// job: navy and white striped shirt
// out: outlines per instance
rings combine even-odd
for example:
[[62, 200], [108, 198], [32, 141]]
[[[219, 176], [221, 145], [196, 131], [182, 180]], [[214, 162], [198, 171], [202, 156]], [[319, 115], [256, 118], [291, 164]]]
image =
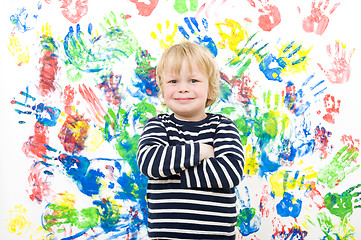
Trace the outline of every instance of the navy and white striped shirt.
[[[149, 120], [145, 127], [139, 142], [137, 157], [138, 165], [141, 172], [149, 178], [147, 192], [147, 197], [149, 213], [148, 220], [148, 233], [150, 238], [163, 239], [235, 239], [235, 225], [237, 221], [235, 186], [239, 184], [242, 178], [244, 163], [244, 155], [239, 133], [234, 123], [229, 119], [219, 114], [208, 114], [204, 120], [196, 122], [185, 121], [177, 119], [174, 115], [162, 114]], [[199, 157], [200, 143], [211, 144], [214, 148], [215, 157], [200, 161]]]

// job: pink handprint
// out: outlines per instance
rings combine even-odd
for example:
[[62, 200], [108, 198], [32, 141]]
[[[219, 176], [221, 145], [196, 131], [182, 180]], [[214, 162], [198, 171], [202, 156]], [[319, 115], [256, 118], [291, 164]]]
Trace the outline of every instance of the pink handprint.
[[[316, 5], [316, 0], [312, 1], [312, 8], [309, 16], [305, 17], [303, 20], [303, 28], [305, 32], [314, 32], [318, 35], [322, 35], [326, 29], [328, 25], [329, 21], [329, 17], [327, 15], [327, 10], [329, 7], [330, 1], [328, 0], [320, 0]], [[336, 3], [329, 11], [328, 13], [329, 15], [333, 13], [340, 4], [341, 3]]]
[[[259, 12], [262, 14], [259, 17], [259, 22], [258, 24], [261, 29], [265, 31], [270, 31], [275, 27], [281, 22], [281, 16], [278, 8], [275, 6], [269, 3], [269, 0], [258, 0], [258, 2], [262, 5], [259, 7], [257, 7]], [[252, 0], [248, 0], [248, 1], [252, 7], [256, 8], [256, 3]]]
[[327, 45], [327, 51], [328, 55], [332, 61], [332, 62], [328, 68], [329, 69], [325, 69], [319, 62], [318, 64], [321, 69], [326, 75], [328, 79], [331, 83], [336, 83], [340, 84], [348, 82], [350, 75], [351, 68], [350, 65], [351, 58], [355, 49], [352, 50], [348, 52], [346, 50], [346, 45], [342, 43], [339, 42], [341, 41], [335, 41], [335, 45], [333, 51], [331, 48], [331, 44]]

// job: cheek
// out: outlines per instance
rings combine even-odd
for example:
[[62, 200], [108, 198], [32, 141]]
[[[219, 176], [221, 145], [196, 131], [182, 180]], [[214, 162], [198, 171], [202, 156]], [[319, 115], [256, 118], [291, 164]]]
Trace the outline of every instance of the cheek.
[[172, 88], [168, 86], [169, 87], [164, 87], [163, 90], [163, 97], [166, 99], [172, 98], [170, 97], [172, 96], [174, 91], [173, 88]]

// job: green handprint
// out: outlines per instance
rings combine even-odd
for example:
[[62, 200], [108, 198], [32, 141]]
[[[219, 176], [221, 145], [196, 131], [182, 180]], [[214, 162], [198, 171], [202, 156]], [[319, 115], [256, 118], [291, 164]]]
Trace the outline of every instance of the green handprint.
[[[173, 7], [178, 13], [182, 14], [190, 10], [191, 11], [197, 11], [198, 7], [198, 0], [175, 0]], [[190, 8], [188, 9], [186, 2], [187, 2], [189, 1]]]
[[268, 111], [259, 116], [255, 118], [255, 133], [256, 137], [261, 138], [267, 140], [273, 139], [279, 134], [283, 134], [288, 126], [289, 122], [289, 118], [286, 114], [279, 111], [278, 109], [281, 103], [281, 107], [283, 104], [281, 100], [281, 96], [278, 93], [274, 95], [274, 105], [271, 109], [271, 91], [265, 92], [263, 96], [264, 103], [266, 103], [267, 109]]
[[351, 167], [351, 165], [358, 155], [355, 148], [349, 148], [347, 145], [339, 150], [331, 162], [318, 172], [318, 180], [323, 183], [327, 185], [331, 189], [338, 185], [342, 181], [343, 181], [347, 174], [352, 173], [360, 167], [359, 165]]
[[102, 47], [105, 51], [110, 53], [113, 58], [119, 59], [123, 57], [129, 57], [132, 53], [138, 49], [139, 45], [135, 35], [131, 30], [127, 30], [128, 25], [124, 14], [122, 14], [118, 17], [112, 11], [107, 18], [107, 16], [104, 17], [104, 24], [99, 24], [105, 33], [105, 39], [103, 39], [106, 43], [102, 42]]
[[325, 206], [330, 212], [332, 214], [341, 218], [342, 222], [345, 218], [345, 217], [350, 216], [353, 212], [354, 208], [361, 208], [361, 204], [355, 205], [353, 204], [361, 201], [361, 192], [352, 192], [357, 188], [361, 187], [361, 184], [359, 184], [355, 186], [350, 188], [345, 191], [340, 195], [337, 193], [327, 193], [325, 197], [324, 198]]
[[64, 40], [64, 49], [68, 59], [65, 63], [73, 65], [77, 69], [84, 72], [98, 72], [102, 70], [104, 66], [106, 59], [103, 55], [94, 50], [94, 42], [92, 41], [90, 36], [86, 38], [80, 28], [80, 24], [77, 24], [75, 32], [72, 26], [69, 29], [69, 31]]
[[[353, 236], [354, 232], [355, 229], [346, 222], [340, 222], [340, 224], [335, 224], [332, 221], [331, 217], [326, 214], [325, 212], [322, 212], [318, 213], [317, 218], [321, 230], [322, 230], [326, 237], [322, 239], [332, 240], [351, 239], [355, 239], [351, 236]], [[337, 225], [341, 226], [337, 228]]]

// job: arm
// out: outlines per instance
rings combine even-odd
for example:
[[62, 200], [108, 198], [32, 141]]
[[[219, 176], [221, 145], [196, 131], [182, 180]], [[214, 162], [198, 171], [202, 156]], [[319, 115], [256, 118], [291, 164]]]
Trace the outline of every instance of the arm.
[[231, 188], [237, 186], [241, 180], [243, 175], [244, 159], [243, 149], [238, 131], [234, 123], [225, 117], [217, 127], [213, 143], [214, 151], [214, 157], [211, 157], [204, 160], [197, 166], [186, 169], [181, 175], [181, 182], [182, 186], [189, 188], [195, 187], [200, 188]]
[[140, 171], [149, 178], [156, 178], [167, 177], [178, 174], [188, 168], [198, 165], [200, 161], [200, 144], [196, 142], [187, 144], [172, 146], [169, 145], [166, 129], [162, 123], [158, 118], [154, 118], [148, 121], [140, 138], [137, 153], [137, 161]]

